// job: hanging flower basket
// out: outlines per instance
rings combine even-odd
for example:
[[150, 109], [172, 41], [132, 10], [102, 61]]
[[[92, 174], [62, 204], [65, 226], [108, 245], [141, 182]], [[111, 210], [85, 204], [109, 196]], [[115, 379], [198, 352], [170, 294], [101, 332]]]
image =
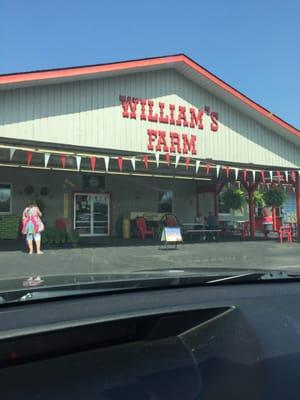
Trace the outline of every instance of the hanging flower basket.
[[281, 189], [277, 187], [275, 187], [270, 189], [263, 194], [264, 201], [266, 206], [275, 208], [282, 207], [287, 197], [285, 192]]
[[225, 207], [234, 210], [242, 210], [243, 206], [244, 205], [246, 200], [245, 193], [240, 189], [227, 189], [223, 194], [223, 199]]
[[253, 202], [255, 207], [263, 207], [265, 206], [264, 193], [259, 191], [260, 190], [255, 190], [253, 193]]

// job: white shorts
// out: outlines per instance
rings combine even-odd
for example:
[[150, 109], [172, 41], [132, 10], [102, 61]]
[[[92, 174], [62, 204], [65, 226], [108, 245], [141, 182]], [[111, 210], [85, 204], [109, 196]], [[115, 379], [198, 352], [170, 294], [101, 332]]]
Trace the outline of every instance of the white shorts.
[[34, 239], [36, 241], [40, 241], [41, 239], [41, 234], [39, 233], [35, 233], [37, 234], [27, 234], [26, 236], [26, 240], [28, 241], [32, 241]]

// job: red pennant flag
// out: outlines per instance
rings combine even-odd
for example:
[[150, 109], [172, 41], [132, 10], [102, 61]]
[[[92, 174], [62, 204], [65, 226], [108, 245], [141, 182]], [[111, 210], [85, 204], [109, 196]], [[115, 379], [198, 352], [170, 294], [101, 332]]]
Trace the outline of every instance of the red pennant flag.
[[247, 180], [247, 173], [248, 171], [247, 170], [243, 170], [243, 179], [245, 183]]
[[265, 174], [263, 170], [260, 171], [260, 172], [263, 183], [265, 183]]
[[65, 168], [66, 163], [66, 159], [67, 159], [66, 155], [61, 155], [60, 160], [61, 158], [61, 163], [63, 168]]
[[230, 172], [230, 167], [228, 166], [225, 167], [226, 173], [227, 178], [229, 178]]
[[186, 170], [188, 170], [190, 165], [190, 158], [186, 158]]
[[206, 167], [206, 174], [208, 175], [210, 171], [211, 167], [212, 166], [208, 163], [207, 162], [205, 169]]
[[168, 164], [169, 167], [170, 165], [170, 155], [171, 154], [167, 153], [165, 154], [165, 158]]
[[28, 166], [31, 165], [32, 159], [32, 152], [31, 151], [27, 151], [27, 164]]
[[122, 157], [118, 157], [118, 166], [121, 173], [123, 169], [123, 158]]
[[276, 171], [276, 174], [278, 178], [279, 183], [281, 179], [281, 175], [280, 171]]
[[296, 175], [295, 171], [291, 171], [291, 178], [293, 182], [296, 182]]
[[90, 157], [91, 167], [92, 171], [94, 172], [96, 164], [96, 157], [94, 156], [92, 157]]
[[148, 169], [149, 164], [148, 163], [148, 155], [144, 155], [143, 159], [145, 167]]

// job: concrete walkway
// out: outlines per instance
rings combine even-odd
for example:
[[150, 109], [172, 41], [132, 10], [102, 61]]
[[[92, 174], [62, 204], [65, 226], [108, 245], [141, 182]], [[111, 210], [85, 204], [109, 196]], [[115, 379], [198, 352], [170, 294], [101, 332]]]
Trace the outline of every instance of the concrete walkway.
[[73, 273], [123, 273], [153, 269], [165, 269], [205, 267], [224, 267], [249, 269], [269, 269], [276, 268], [300, 270], [300, 243], [286, 243], [280, 244], [274, 241], [249, 241], [243, 242], [236, 241], [232, 242], [193, 243], [181, 245], [175, 250], [169, 250], [159, 249], [159, 245], [146, 245], [120, 247], [116, 246], [45, 250], [43, 255], [29, 255], [22, 250], [0, 251], [0, 278], [18, 277], [22, 276], [68, 274]]

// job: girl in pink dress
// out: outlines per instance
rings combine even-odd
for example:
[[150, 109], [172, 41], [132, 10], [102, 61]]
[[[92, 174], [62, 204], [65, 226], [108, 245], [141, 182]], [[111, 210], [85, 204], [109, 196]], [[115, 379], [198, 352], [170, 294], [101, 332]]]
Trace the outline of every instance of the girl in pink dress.
[[44, 225], [41, 219], [42, 214], [40, 210], [36, 204], [31, 204], [24, 209], [22, 217], [23, 225], [22, 232], [26, 237], [27, 242], [29, 250], [29, 254], [33, 254], [33, 240], [35, 241], [37, 254], [44, 254], [41, 250], [41, 233], [44, 229]]

